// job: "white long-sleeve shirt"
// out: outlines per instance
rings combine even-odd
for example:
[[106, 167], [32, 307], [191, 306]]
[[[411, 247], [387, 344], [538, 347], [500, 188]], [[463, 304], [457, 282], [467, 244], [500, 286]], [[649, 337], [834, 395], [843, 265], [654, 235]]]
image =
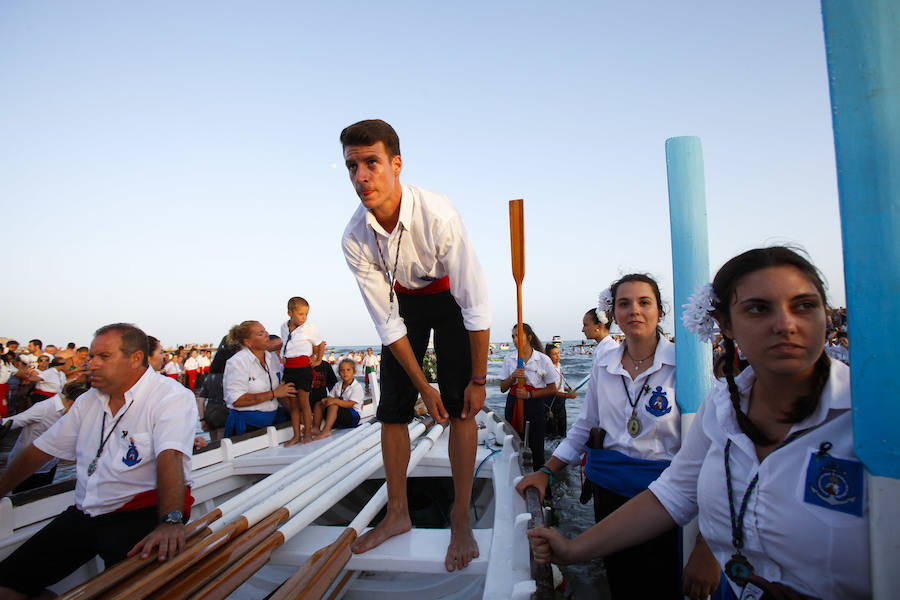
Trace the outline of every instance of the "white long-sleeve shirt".
[[391, 233], [385, 231], [370, 212], [360, 205], [351, 218], [343, 234], [342, 245], [345, 259], [356, 279], [367, 308], [384, 345], [389, 345], [406, 335], [406, 327], [398, 312], [397, 299], [391, 304], [389, 275], [394, 276], [396, 263], [396, 282], [409, 289], [420, 289], [445, 276], [449, 276], [450, 292], [460, 307], [465, 328], [469, 331], [488, 330], [492, 321], [485, 275], [459, 214], [445, 196], [410, 185], [403, 184], [399, 221]]

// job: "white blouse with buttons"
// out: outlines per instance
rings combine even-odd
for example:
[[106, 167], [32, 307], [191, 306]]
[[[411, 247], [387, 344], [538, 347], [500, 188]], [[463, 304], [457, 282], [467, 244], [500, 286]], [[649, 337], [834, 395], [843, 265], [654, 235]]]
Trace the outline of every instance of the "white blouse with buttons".
[[[871, 591], [865, 483], [849, 495], [862, 495], [862, 517], [808, 502], [806, 477], [811, 458], [825, 441], [831, 444], [829, 452], [832, 457], [857, 462], [854, 454], [850, 394], [849, 367], [837, 361], [832, 361], [830, 375], [815, 413], [791, 428], [787, 444], [774, 451], [760, 464], [752, 441], [740, 431], [726, 386], [721, 382], [707, 395], [696, 416], [682, 448], [671, 465], [650, 488], [676, 522], [682, 526], [699, 513], [699, 528], [720, 564], [725, 565], [734, 553], [724, 461], [724, 447], [731, 439], [730, 466], [736, 512], [751, 479], [758, 474], [758, 483], [750, 496], [743, 524], [744, 542], [743, 553], [760, 577], [787, 585], [802, 593], [825, 599], [870, 598]], [[735, 379], [743, 398], [743, 411], [754, 379], [752, 368], [748, 368]], [[732, 583], [733, 590], [740, 596], [740, 590]]]
[[[570, 464], [579, 461], [585, 449], [591, 427], [599, 427], [606, 431], [603, 447], [633, 458], [649, 460], [671, 460], [680, 447], [680, 411], [675, 401], [675, 345], [660, 335], [653, 365], [633, 379], [621, 364], [624, 346], [611, 347], [595, 358], [591, 379], [580, 415], [552, 456]], [[632, 438], [626, 427], [633, 411], [628, 399], [629, 394], [636, 407], [635, 415], [641, 425], [641, 432]], [[646, 384], [651, 391], [640, 392]]]
[[224, 395], [226, 404], [231, 410], [246, 411], [259, 411], [270, 412], [278, 409], [278, 401], [273, 398], [258, 404], [247, 406], [235, 406], [234, 403], [245, 394], [256, 394], [275, 390], [280, 385], [281, 379], [282, 367], [276, 353], [265, 351], [266, 366], [263, 366], [257, 358], [248, 348], [244, 347], [226, 362], [223, 380]]

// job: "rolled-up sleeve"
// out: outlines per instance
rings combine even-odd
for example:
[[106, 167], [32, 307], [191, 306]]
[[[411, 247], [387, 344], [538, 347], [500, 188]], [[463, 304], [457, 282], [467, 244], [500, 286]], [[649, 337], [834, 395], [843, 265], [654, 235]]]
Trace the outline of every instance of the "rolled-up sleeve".
[[391, 310], [390, 297], [390, 286], [384, 273], [375, 267], [365, 256], [362, 242], [348, 232], [342, 240], [342, 247], [345, 259], [358, 284], [363, 300], [383, 344], [387, 346], [405, 336], [407, 331], [404, 321], [400, 316], [397, 308]]
[[709, 394], [700, 407], [687, 436], [683, 439], [681, 447], [669, 466], [658, 479], [650, 484], [649, 489], [663, 505], [672, 518], [679, 526], [683, 526], [696, 516], [698, 511], [697, 498], [697, 486], [701, 467], [710, 448], [711, 440], [704, 431], [703, 422], [707, 410], [714, 410]]
[[567, 433], [565, 438], [553, 453], [553, 456], [568, 464], [577, 463], [585, 449], [589, 436], [591, 428], [599, 426], [599, 418], [596, 388], [592, 381], [589, 385], [579, 416]]
[[448, 273], [451, 293], [461, 309], [464, 325], [467, 331], [478, 331], [490, 329], [492, 317], [487, 292], [487, 284], [485, 275], [460, 216], [456, 214], [444, 222], [438, 241], [438, 258]]

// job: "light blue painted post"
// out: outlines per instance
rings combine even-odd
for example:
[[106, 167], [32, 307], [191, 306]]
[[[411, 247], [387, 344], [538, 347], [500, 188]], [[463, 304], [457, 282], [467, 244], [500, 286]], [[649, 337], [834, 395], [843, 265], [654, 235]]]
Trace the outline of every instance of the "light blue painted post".
[[900, 321], [896, 306], [900, 291], [900, 8], [896, 0], [823, 0], [822, 5], [832, 107], [839, 192], [850, 343], [851, 384], [853, 403], [855, 452], [866, 466], [872, 566], [873, 591], [876, 598], [900, 598], [900, 405], [896, 393]]
[[[685, 136], [666, 139], [666, 151], [673, 268], [674, 294], [673, 315], [675, 324], [677, 377], [676, 382], [676, 399], [682, 414], [695, 414], [712, 383], [712, 365], [711, 346], [686, 330], [681, 321], [682, 306], [694, 292], [697, 286], [710, 281], [704, 169], [701, 143], [699, 137]], [[683, 427], [684, 434], [688, 427]]]
[[[701, 143], [698, 137], [686, 136], [666, 139], [666, 152], [673, 267], [674, 294], [673, 315], [675, 324], [677, 377], [676, 382], [676, 400], [681, 411], [681, 426], [682, 438], [686, 435], [703, 398], [711, 386], [712, 378], [711, 346], [686, 330], [681, 320], [682, 305], [686, 303], [697, 286], [709, 282], [709, 262], [704, 169]], [[696, 519], [683, 528], [683, 559], [686, 563], [693, 549], [698, 530]]]

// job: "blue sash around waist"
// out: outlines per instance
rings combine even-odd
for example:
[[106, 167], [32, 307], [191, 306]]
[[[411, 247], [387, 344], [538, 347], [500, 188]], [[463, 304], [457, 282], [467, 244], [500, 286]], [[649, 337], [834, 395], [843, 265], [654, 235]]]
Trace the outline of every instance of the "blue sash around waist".
[[593, 483], [620, 495], [630, 498], [647, 489], [650, 483], [657, 479], [664, 469], [669, 466], [670, 461], [664, 460], [646, 460], [629, 457], [617, 451], [605, 449], [589, 449], [587, 451], [587, 460], [585, 466], [585, 472], [588, 479]]
[[278, 410], [270, 411], [259, 411], [251, 410], [247, 411], [229, 410], [229, 414], [226, 422], [224, 435], [228, 437], [242, 434], [252, 429], [263, 428], [276, 424], [279, 420], [280, 413], [283, 414], [283, 410], [280, 406]]

